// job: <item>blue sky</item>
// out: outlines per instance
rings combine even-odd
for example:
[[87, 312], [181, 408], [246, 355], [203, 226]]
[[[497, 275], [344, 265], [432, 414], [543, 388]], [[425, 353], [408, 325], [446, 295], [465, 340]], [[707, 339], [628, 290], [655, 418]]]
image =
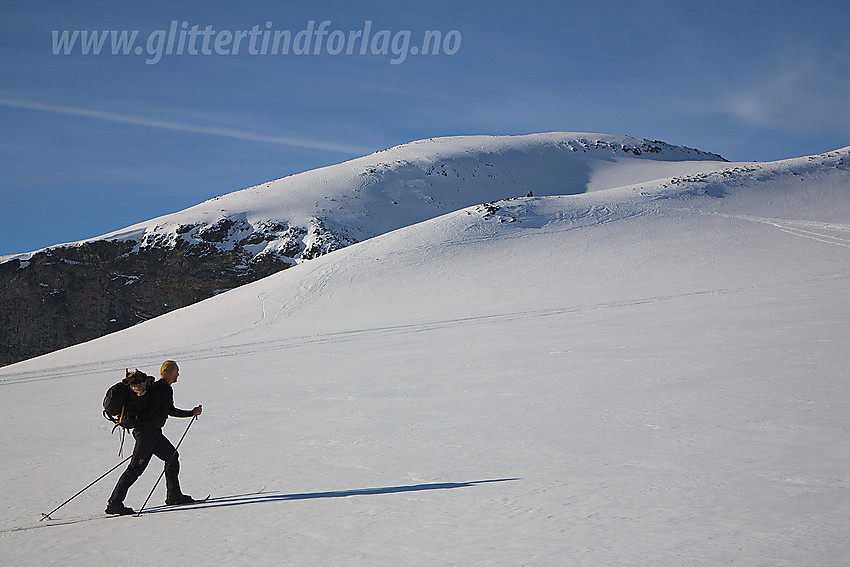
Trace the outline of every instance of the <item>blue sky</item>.
[[[630, 135], [705, 149], [736, 161], [771, 160], [823, 152], [850, 145], [850, 5], [845, 1], [783, 2], [713, 1], [546, 2], [452, 1], [408, 2], [345, 2], [50, 2], [4, 3], [0, 17], [0, 255], [28, 251], [53, 244], [87, 238], [194, 205], [208, 198], [297, 172], [339, 162], [416, 139], [450, 135], [580, 131]], [[131, 53], [112, 55], [108, 40], [100, 54], [83, 54], [78, 42], [69, 54], [54, 54], [53, 31], [138, 31]], [[441, 32], [440, 53], [412, 54], [429, 30]], [[273, 32], [289, 31], [292, 42], [288, 54], [269, 54]], [[255, 40], [243, 36], [238, 54], [233, 54], [235, 33], [253, 30]], [[362, 38], [370, 21], [370, 41], [361, 55]], [[178, 54], [179, 32], [185, 31], [183, 54]], [[194, 29], [194, 55], [189, 55], [189, 33]], [[317, 27], [328, 20], [318, 46]], [[261, 51], [265, 31], [269, 38], [265, 55]], [[296, 39], [313, 22], [312, 34]], [[172, 34], [171, 55], [164, 47]]]

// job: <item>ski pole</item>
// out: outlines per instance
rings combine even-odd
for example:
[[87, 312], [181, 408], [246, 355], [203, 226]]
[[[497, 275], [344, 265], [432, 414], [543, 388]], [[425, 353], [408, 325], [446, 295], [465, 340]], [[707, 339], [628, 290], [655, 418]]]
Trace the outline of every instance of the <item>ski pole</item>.
[[53, 519], [49, 516], [58, 510], [68, 503], [81, 494], [100, 480], [119, 467], [128, 461], [132, 456], [126, 458], [113, 467], [70, 498], [64, 502], [56, 508], [50, 512], [46, 514], [42, 513], [42, 518], [38, 521], [42, 521], [46, 519]]
[[[140, 509], [135, 515], [136, 517], [140, 516], [143, 510], [152, 496], [152, 495], [165, 472], [164, 468], [144, 503]], [[193, 422], [197, 419], [198, 415], [194, 415], [190, 422], [180, 439], [175, 449], [175, 454], [181, 444]]]

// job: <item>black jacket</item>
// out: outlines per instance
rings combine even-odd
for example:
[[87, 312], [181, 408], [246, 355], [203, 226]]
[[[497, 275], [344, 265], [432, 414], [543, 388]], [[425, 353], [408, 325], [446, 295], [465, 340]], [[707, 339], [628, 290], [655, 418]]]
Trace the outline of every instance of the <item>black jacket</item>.
[[193, 411], [175, 408], [173, 401], [173, 390], [170, 384], [161, 378], [148, 388], [144, 396], [131, 396], [134, 400], [132, 407], [128, 404], [128, 416], [125, 420], [126, 426], [132, 428], [151, 426], [162, 428], [166, 423], [168, 416], [181, 417], [193, 417]]

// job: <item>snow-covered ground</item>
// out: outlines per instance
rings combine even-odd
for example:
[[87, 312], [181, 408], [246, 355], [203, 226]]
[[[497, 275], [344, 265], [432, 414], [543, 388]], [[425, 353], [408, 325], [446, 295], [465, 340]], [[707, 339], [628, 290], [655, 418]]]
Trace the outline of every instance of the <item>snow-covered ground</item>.
[[[277, 565], [841, 565], [849, 555], [850, 408], [846, 375], [850, 342], [850, 147], [827, 154], [768, 164], [719, 164], [673, 173], [678, 178], [610, 174], [617, 184], [590, 192], [514, 199], [470, 207], [375, 237], [113, 335], [0, 369], [2, 430], [0, 557], [8, 565], [176, 564]], [[179, 361], [182, 374], [174, 389], [177, 407], [205, 406], [181, 447], [181, 483], [188, 494], [214, 497], [201, 507], [153, 510], [139, 517], [106, 518], [103, 509], [117, 471], [44, 521], [39, 518], [117, 462], [118, 439], [100, 413], [102, 395], [129, 365], [153, 374], [167, 357]], [[139, 508], [162, 469], [156, 460], [131, 490], [126, 504]], [[165, 432], [175, 443], [190, 422], [171, 418]], [[151, 503], [161, 504], [165, 487], [159, 486]]]

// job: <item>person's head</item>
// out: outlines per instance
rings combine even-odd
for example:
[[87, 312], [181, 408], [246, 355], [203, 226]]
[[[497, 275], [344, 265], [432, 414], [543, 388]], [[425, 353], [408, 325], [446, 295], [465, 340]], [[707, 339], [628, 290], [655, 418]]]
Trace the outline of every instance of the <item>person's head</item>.
[[160, 370], [160, 374], [163, 379], [170, 384], [174, 384], [176, 382], [179, 375], [179, 370], [178, 366], [176, 362], [172, 360], [166, 360], [162, 365]]

